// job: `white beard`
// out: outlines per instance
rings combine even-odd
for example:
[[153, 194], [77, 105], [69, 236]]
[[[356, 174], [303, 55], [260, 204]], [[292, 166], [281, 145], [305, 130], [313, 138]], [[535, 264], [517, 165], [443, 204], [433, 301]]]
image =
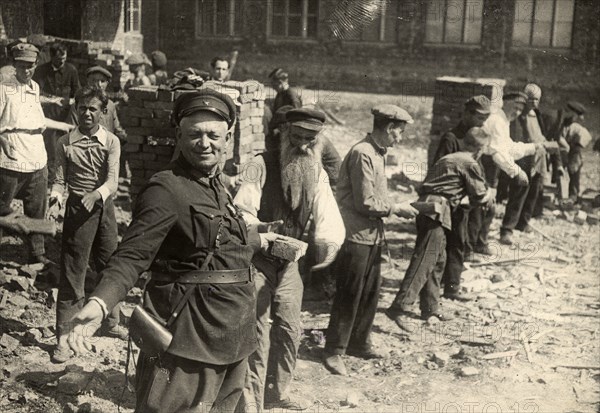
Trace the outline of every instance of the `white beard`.
[[307, 199], [311, 201], [314, 199], [316, 188], [322, 167], [321, 163], [322, 147], [318, 138], [316, 144], [310, 147], [306, 153], [291, 145], [287, 133], [281, 135], [280, 144], [280, 165], [281, 181], [285, 200], [294, 211], [301, 205], [303, 198], [303, 193], [306, 194]]

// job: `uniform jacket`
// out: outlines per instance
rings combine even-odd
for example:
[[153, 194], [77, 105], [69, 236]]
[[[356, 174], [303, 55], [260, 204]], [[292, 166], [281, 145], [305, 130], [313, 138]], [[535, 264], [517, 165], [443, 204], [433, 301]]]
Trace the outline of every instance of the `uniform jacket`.
[[[92, 296], [103, 300], [109, 310], [125, 297], [142, 272], [149, 270], [172, 275], [173, 282], [149, 281], [144, 296], [144, 307], [159, 319], [167, 320], [188, 286], [177, 282], [178, 275], [200, 268], [210, 249], [214, 247], [221, 222], [220, 248], [216, 250], [208, 270], [249, 269], [253, 254], [260, 248], [260, 239], [255, 231], [249, 232], [241, 216], [233, 205], [219, 176], [196, 178], [184, 157], [180, 157], [165, 170], [154, 175], [138, 196], [132, 220], [118, 248], [101, 274], [101, 281]], [[253, 282], [229, 284], [197, 284], [191, 298], [170, 328], [174, 338], [167, 352], [176, 356], [211, 364], [226, 365], [244, 359], [256, 349], [256, 300]]]

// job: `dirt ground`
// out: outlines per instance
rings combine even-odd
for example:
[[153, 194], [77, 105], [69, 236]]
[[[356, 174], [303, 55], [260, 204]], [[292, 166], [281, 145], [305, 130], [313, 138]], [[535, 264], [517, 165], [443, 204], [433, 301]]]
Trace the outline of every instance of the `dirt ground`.
[[[415, 318], [413, 332], [405, 335], [383, 312], [397, 291], [409, 262], [416, 237], [414, 222], [393, 217], [385, 223], [391, 258], [383, 261], [383, 286], [373, 332], [373, 342], [386, 358], [372, 362], [345, 356], [349, 376], [332, 376], [320, 363], [331, 302], [327, 297], [331, 287], [306, 290], [303, 312], [304, 329], [299, 358], [290, 394], [314, 403], [308, 412], [347, 411], [366, 412], [600, 412], [600, 287], [599, 282], [600, 234], [598, 224], [578, 223], [573, 210], [565, 214], [548, 204], [543, 216], [532, 223], [550, 239], [535, 233], [516, 233], [517, 246], [513, 249], [498, 244], [500, 219], [494, 219], [491, 236], [495, 257], [476, 256], [464, 266], [463, 287], [478, 299], [464, 305], [442, 300], [442, 310], [457, 317], [448, 323], [430, 325]], [[135, 398], [125, 379], [127, 342], [114, 338], [96, 337], [95, 352], [61, 366], [50, 363], [50, 352], [54, 343], [54, 305], [52, 285], [57, 274], [57, 266], [44, 270], [26, 264], [23, 242], [20, 237], [4, 236], [0, 246], [0, 412], [117, 412], [132, 412]], [[336, 99], [326, 104], [346, 125], [328, 126], [326, 132], [342, 155], [371, 128], [369, 109], [374, 102], [393, 102], [409, 108], [417, 121], [406, 133], [406, 142], [390, 151], [398, 165], [389, 165], [390, 193], [396, 200], [416, 198], [410, 187], [424, 178], [432, 99], [416, 97], [402, 98], [354, 93], [335, 93]], [[582, 188], [598, 191], [600, 180], [599, 154], [586, 151]], [[124, 230], [130, 219], [130, 206], [125, 192], [121, 191], [117, 200], [120, 231]], [[60, 233], [48, 241], [49, 257], [59, 262]], [[139, 297], [139, 288], [130, 293], [124, 316]], [[132, 381], [134, 368], [131, 360], [129, 372]], [[586, 211], [598, 214], [589, 204]]]

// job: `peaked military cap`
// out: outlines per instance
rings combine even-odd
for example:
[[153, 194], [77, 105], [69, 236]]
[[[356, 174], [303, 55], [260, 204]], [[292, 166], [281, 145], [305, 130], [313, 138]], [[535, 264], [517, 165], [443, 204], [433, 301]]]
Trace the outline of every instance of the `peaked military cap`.
[[293, 106], [289, 105], [284, 105], [277, 110], [273, 116], [272, 123], [273, 125], [277, 126], [283, 123], [287, 122], [286, 116], [287, 112], [293, 109]]
[[228, 96], [211, 89], [207, 88], [194, 92], [185, 93], [178, 97], [174, 104], [172, 115], [172, 119], [175, 124], [179, 125], [180, 121], [185, 117], [201, 111], [208, 111], [217, 115], [227, 122], [229, 127], [233, 126], [236, 120], [236, 107], [232, 99]]

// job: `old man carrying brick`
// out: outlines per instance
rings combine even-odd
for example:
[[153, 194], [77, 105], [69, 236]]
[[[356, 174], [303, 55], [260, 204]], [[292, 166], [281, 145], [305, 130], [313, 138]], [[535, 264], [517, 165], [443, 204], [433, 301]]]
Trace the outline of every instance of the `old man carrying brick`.
[[[286, 117], [289, 127], [281, 137], [279, 149], [268, 151], [256, 157], [253, 164], [247, 167], [243, 182], [233, 202], [243, 211], [246, 222], [252, 227], [278, 227], [275, 231], [299, 240], [308, 227], [311, 214], [315, 228], [314, 242], [324, 260], [318, 267], [322, 267], [333, 261], [345, 235], [344, 225], [325, 172], [321, 165], [321, 143], [318, 137], [325, 119], [324, 114], [315, 110], [302, 108], [288, 111]], [[309, 406], [285, 396], [293, 374], [302, 331], [300, 321], [303, 286], [297, 262], [284, 262], [266, 254], [255, 254], [253, 263], [259, 271], [255, 279], [257, 295], [258, 349], [249, 359], [249, 368], [242, 409], [260, 410], [264, 409], [279, 408], [290, 410], [303, 410]]]

